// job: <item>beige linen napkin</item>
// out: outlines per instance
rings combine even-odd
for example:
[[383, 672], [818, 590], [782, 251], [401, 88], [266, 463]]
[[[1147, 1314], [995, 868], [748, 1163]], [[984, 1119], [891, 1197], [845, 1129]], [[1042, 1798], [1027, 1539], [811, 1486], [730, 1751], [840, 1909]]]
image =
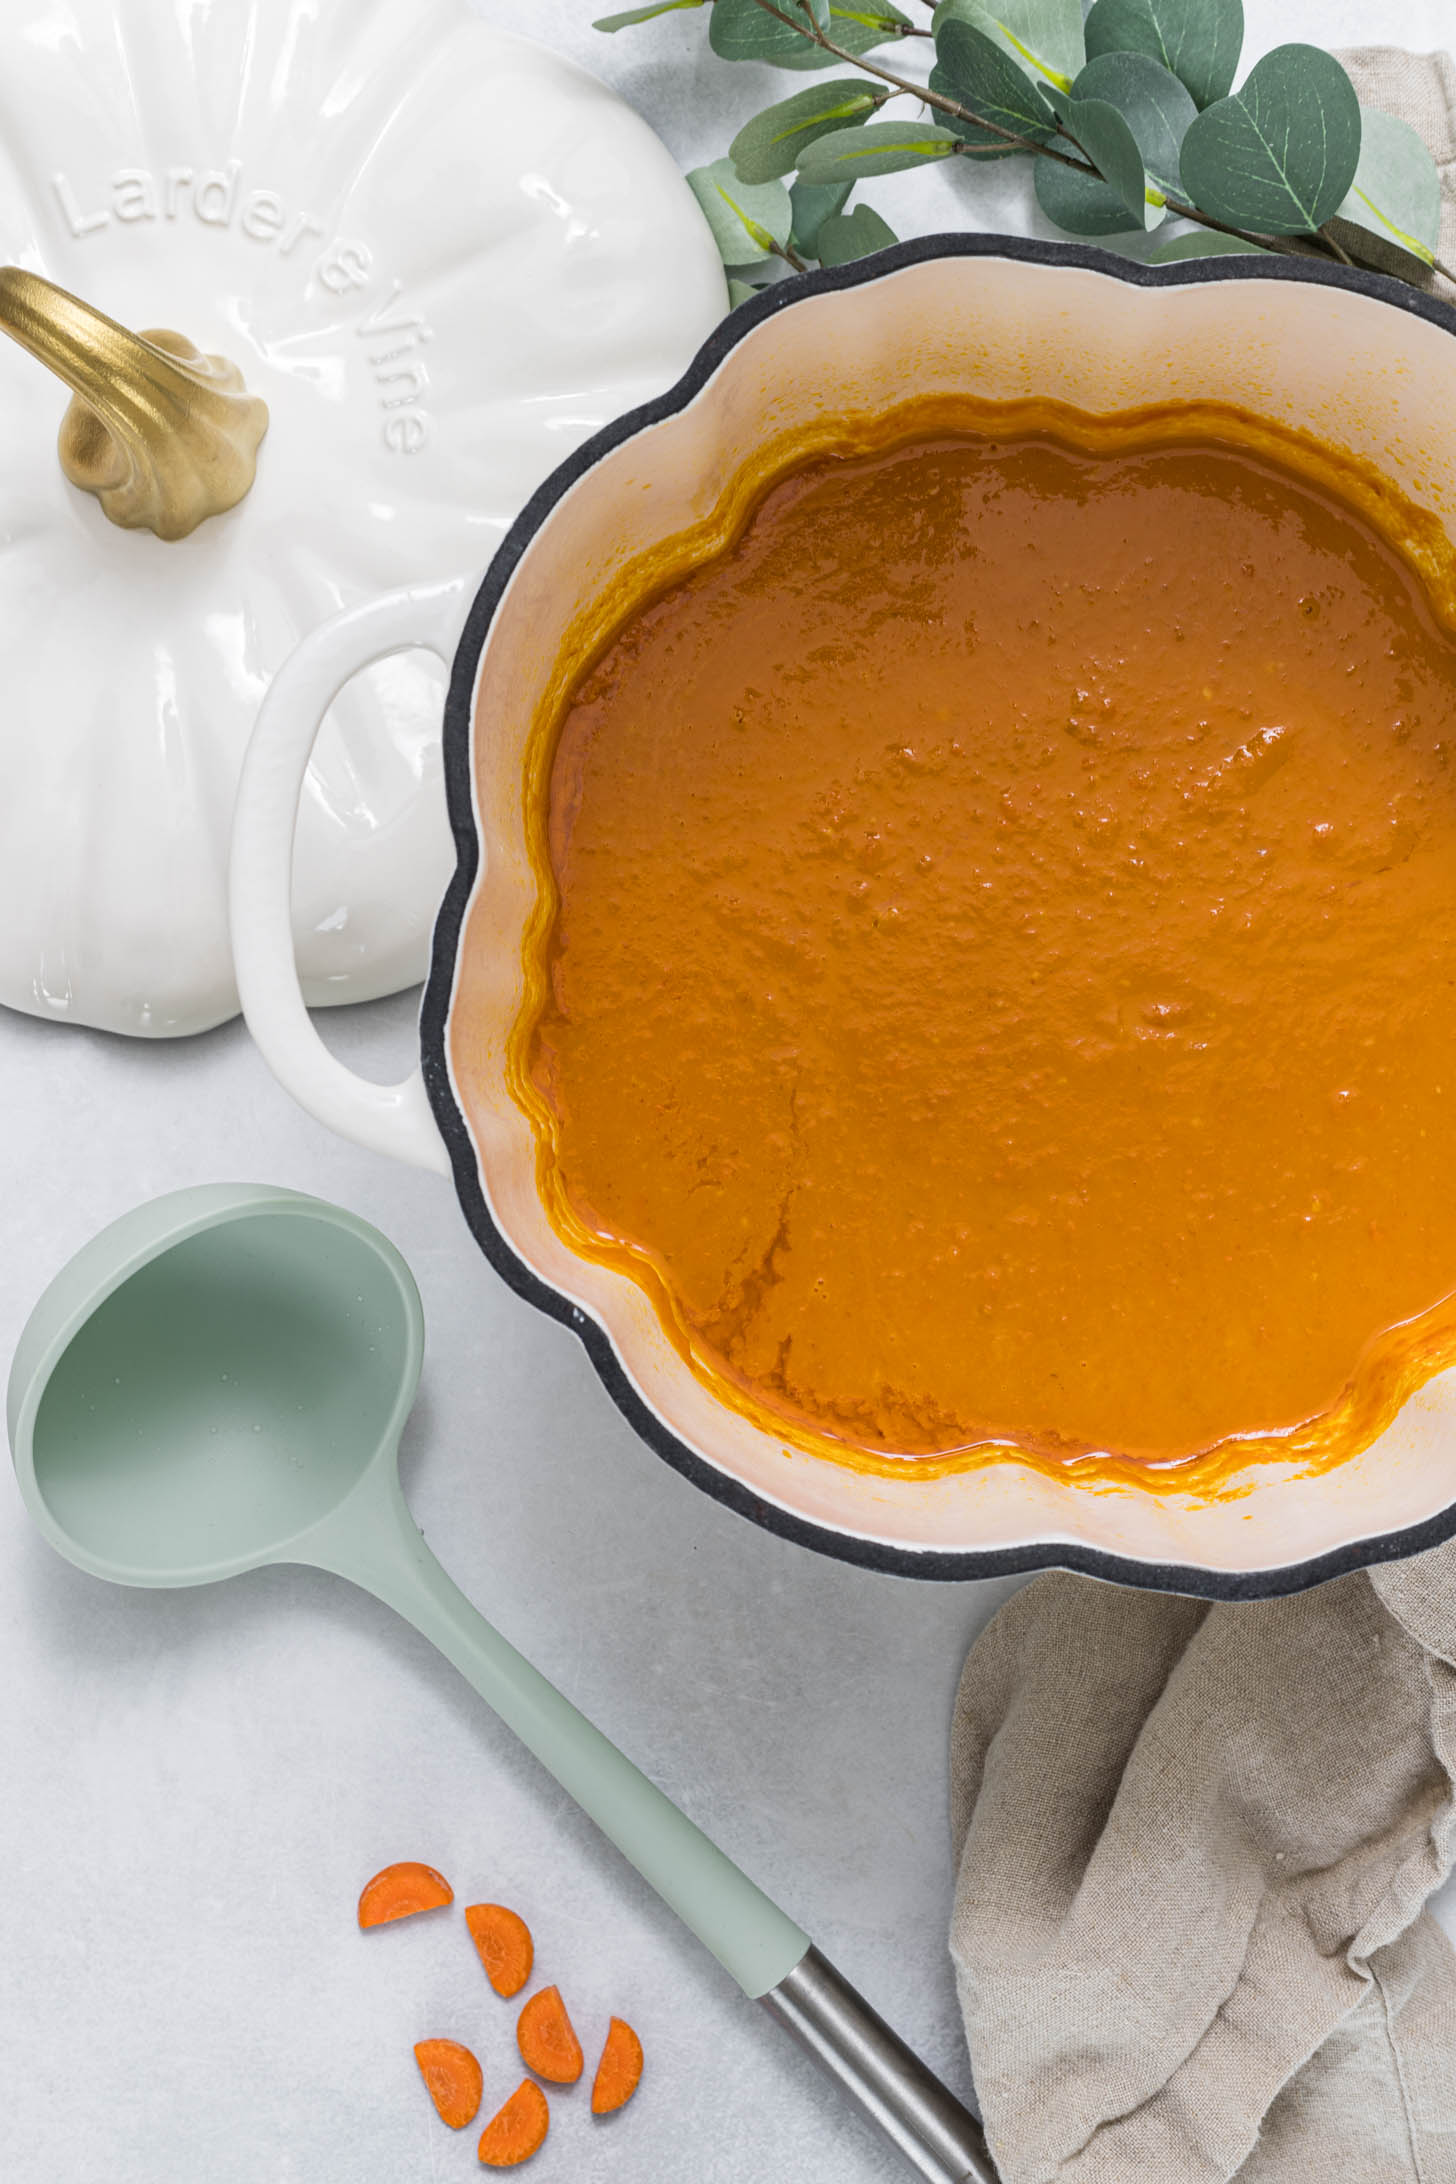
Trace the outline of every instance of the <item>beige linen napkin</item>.
[[[1456, 1954], [1423, 1906], [1456, 1861], [1456, 1542], [1410, 1561], [1348, 1576], [1290, 1600], [1212, 1606], [1055, 1574], [1036, 1579], [1004, 1608], [972, 1649], [958, 1693], [951, 1743], [952, 1823], [959, 1870], [950, 1943], [989, 2140], [1008, 2184], [1438, 2184], [1456, 2184]], [[1443, 167], [1443, 260], [1456, 264], [1456, 68], [1450, 58], [1367, 49], [1342, 56], [1363, 98], [1418, 126]]]
[[1053, 1574], [1017, 1593], [972, 1649], [958, 1696], [951, 1752], [953, 1827], [961, 1855], [951, 1937], [979, 2098], [1005, 2184], [1223, 2184], [1325, 2184], [1433, 2184], [1456, 2176], [1456, 1955], [1422, 1906], [1456, 1857], [1456, 1547], [1350, 1577], [1287, 1600], [1214, 1606]]

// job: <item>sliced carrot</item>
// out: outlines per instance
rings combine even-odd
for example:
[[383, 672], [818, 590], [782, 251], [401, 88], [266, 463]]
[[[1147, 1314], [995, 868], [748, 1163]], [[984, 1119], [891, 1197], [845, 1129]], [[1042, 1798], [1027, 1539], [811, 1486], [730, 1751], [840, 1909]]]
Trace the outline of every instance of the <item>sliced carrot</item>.
[[512, 1997], [524, 1987], [531, 1973], [534, 1955], [532, 1936], [526, 1923], [514, 1911], [498, 1904], [476, 1904], [466, 1908], [465, 1918], [490, 1983], [497, 1994], [506, 1998]]
[[546, 2137], [549, 2124], [549, 2109], [547, 2097], [538, 2085], [528, 2079], [523, 2081], [482, 2133], [478, 2148], [479, 2161], [486, 2166], [505, 2168], [523, 2163], [538, 2151]]
[[433, 1868], [417, 1862], [400, 1862], [385, 1868], [367, 1883], [359, 1898], [358, 1923], [362, 1930], [448, 1904], [453, 1901], [453, 1892], [448, 1882]]
[[435, 2107], [442, 2120], [453, 2129], [463, 2129], [474, 2121], [480, 2106], [483, 2088], [483, 2074], [478, 2060], [468, 2048], [452, 2040], [437, 2038], [417, 2043], [414, 2048], [415, 2057]]
[[531, 1997], [521, 2011], [517, 2027], [518, 2048], [525, 2063], [538, 2076], [559, 2084], [575, 2083], [581, 2075], [583, 2066], [582, 2050], [557, 1987], [550, 1986]]
[[640, 2080], [643, 2064], [643, 2049], [638, 2035], [626, 2021], [614, 2016], [610, 2020], [602, 2054], [594, 2079], [591, 2098], [592, 2113], [597, 2116], [609, 2114], [621, 2108], [630, 2100]]

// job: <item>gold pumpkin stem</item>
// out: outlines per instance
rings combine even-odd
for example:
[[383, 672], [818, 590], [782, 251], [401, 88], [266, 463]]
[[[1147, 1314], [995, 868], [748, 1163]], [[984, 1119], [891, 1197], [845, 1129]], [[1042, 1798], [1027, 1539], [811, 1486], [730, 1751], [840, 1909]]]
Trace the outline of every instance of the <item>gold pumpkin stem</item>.
[[162, 540], [180, 540], [207, 518], [238, 504], [254, 483], [257, 449], [269, 424], [266, 403], [246, 392], [239, 369], [223, 357], [204, 354], [182, 335], [161, 328], [135, 334], [34, 272], [0, 266], [0, 327], [72, 388], [74, 396], [62, 422], [58, 445], [62, 469], [74, 484], [96, 495], [108, 519], [125, 528], [149, 528]]

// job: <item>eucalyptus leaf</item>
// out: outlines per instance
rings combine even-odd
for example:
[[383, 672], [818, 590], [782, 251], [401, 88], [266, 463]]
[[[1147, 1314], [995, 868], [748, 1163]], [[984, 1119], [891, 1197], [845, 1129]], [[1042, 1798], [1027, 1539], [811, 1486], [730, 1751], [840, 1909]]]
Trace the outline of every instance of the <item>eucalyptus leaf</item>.
[[853, 182], [843, 182], [827, 186], [816, 186], [797, 181], [790, 188], [792, 220], [790, 244], [801, 256], [817, 259], [819, 234], [825, 220], [842, 210], [853, 188]]
[[1335, 215], [1406, 251], [1428, 266], [1432, 264], [1439, 236], [1441, 212], [1441, 182], [1432, 154], [1417, 133], [1403, 121], [1361, 104], [1362, 135], [1359, 161], [1351, 188]]
[[749, 282], [736, 277], [729, 279], [727, 284], [730, 310], [756, 297], [762, 290]]
[[1161, 216], [1161, 198], [1155, 206], [1148, 203], [1147, 178], [1139, 147], [1125, 118], [1106, 101], [1066, 97], [1051, 90], [1048, 95], [1060, 113], [1064, 125], [1103, 180], [1049, 159], [1036, 160], [1035, 184], [1038, 201], [1047, 216], [1072, 234], [1090, 235], [1124, 232], [1155, 224]]
[[830, 30], [830, 0], [802, 0], [818, 29], [827, 36]]
[[614, 32], [674, 11], [701, 7], [707, 0], [651, 0], [651, 4], [645, 5], [597, 19], [591, 27], [603, 32]]
[[1200, 109], [1227, 95], [1234, 81], [1244, 37], [1243, 0], [1095, 0], [1084, 26], [1089, 60], [1115, 52], [1137, 52], [1150, 55], [1181, 80]]
[[1073, 85], [1074, 100], [1095, 99], [1113, 106], [1128, 123], [1151, 183], [1163, 196], [1177, 195], [1181, 186], [1179, 159], [1182, 140], [1198, 111], [1185, 85], [1163, 65], [1143, 52], [1106, 53], [1090, 60]]
[[1310, 45], [1290, 44], [1275, 49], [1258, 62], [1238, 91], [1206, 108], [1189, 127], [1181, 154], [1182, 188], [1198, 208], [1234, 225], [1273, 234], [1311, 233], [1338, 210], [1355, 177], [1361, 142], [1361, 111], [1348, 75], [1333, 57]]
[[899, 171], [928, 164], [957, 153], [958, 138], [948, 130], [934, 125], [900, 122], [867, 125], [820, 138], [806, 150], [798, 170], [803, 181], [818, 185]]
[[809, 88], [765, 110], [738, 132], [729, 148], [729, 157], [741, 181], [759, 184], [786, 174], [797, 166], [803, 149], [818, 137], [860, 123], [877, 110], [891, 94], [888, 88], [865, 79], [837, 78]]
[[1131, 212], [1121, 196], [1104, 181], [1077, 172], [1049, 159], [1039, 158], [1034, 161], [1034, 186], [1038, 204], [1049, 219], [1068, 233], [1081, 236], [1099, 236], [1144, 229], [1142, 216]]
[[1148, 263], [1163, 264], [1186, 260], [1237, 254], [1270, 255], [1263, 246], [1252, 241], [1211, 230], [1199, 229], [1164, 242], [1149, 255]]
[[705, 215], [724, 263], [735, 268], [760, 263], [774, 255], [773, 245], [787, 243], [792, 220], [789, 192], [778, 180], [754, 186], [741, 181], [727, 158], [688, 173], [686, 179]]
[[932, 21], [938, 42], [943, 25], [957, 19], [982, 32], [1005, 57], [1034, 78], [1067, 91], [1086, 58], [1080, 0], [941, 0]]
[[1063, 124], [1137, 223], [1142, 226], [1151, 211], [1154, 225], [1161, 209], [1147, 206], [1147, 177], [1142, 154], [1129, 123], [1118, 109], [1104, 100], [1077, 95], [1069, 101]]
[[[1007, 141], [1005, 136], [935, 108], [935, 119], [959, 138], [964, 152], [978, 161], [1027, 156], [1027, 145]], [[964, 95], [943, 65], [937, 62], [931, 69], [927, 88], [949, 98], [962, 100]], [[1036, 142], [1044, 141], [1050, 130], [1045, 126], [1037, 132]]]
[[819, 231], [819, 261], [821, 265], [850, 265], [855, 258], [867, 258], [874, 250], [886, 250], [900, 239], [887, 220], [882, 220], [873, 205], [856, 205], [853, 212], [832, 212]]
[[[782, 0], [781, 14], [771, 14], [755, 0], [713, 0], [708, 43], [720, 57], [732, 61], [758, 61], [789, 68], [811, 70], [835, 65], [842, 56], [823, 52], [808, 34], [811, 18], [805, 14], [803, 32], [781, 17], [804, 13], [801, 0]], [[902, 34], [910, 19], [888, 0], [829, 0], [829, 33], [844, 52], [858, 56]]]
[[[937, 60], [929, 85], [999, 128], [1038, 144], [1046, 141], [1054, 132], [1054, 115], [1043, 92], [984, 31], [958, 17], [937, 17]], [[983, 156], [997, 156], [1018, 149], [995, 132], [949, 116], [941, 116], [946, 125]]]

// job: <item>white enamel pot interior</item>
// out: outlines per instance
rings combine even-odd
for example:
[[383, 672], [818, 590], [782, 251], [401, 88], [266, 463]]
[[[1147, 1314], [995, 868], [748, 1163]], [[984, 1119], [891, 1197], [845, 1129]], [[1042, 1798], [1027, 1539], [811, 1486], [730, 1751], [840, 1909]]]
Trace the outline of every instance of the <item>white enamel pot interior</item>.
[[[507, 1087], [506, 1045], [522, 999], [522, 936], [537, 895], [524, 829], [523, 765], [534, 718], [613, 581], [661, 542], [703, 524], [765, 447], [846, 415], [872, 414], [914, 396], [967, 392], [992, 401], [1045, 396], [1097, 414], [1178, 398], [1229, 401], [1366, 459], [1456, 534], [1456, 313], [1395, 282], [1300, 260], [1239, 255], [1150, 270], [1084, 247], [956, 235], [901, 245], [864, 263], [795, 280], [730, 315], [673, 390], [588, 441], [537, 493], [504, 541], [471, 604], [457, 585], [394, 595], [318, 631], [284, 669], [265, 704], [240, 791], [233, 874], [234, 939], [245, 1012], [273, 1069], [311, 1110], [363, 1142], [451, 1172], [480, 1247], [514, 1288], [580, 1334], [606, 1387], [644, 1440], [700, 1486], [774, 1531], [858, 1563], [931, 1578], [962, 1578], [1061, 1564], [1126, 1582], [1229, 1598], [1282, 1592], [1431, 1544], [1456, 1532], [1456, 1371], [1433, 1378], [1368, 1450], [1323, 1473], [1266, 1463], [1218, 1498], [1060, 1478], [1010, 1459], [930, 1480], [869, 1475], [797, 1450], [719, 1402], [678, 1356], [637, 1284], [572, 1252], [550, 1225], [537, 1189], [534, 1135]], [[313, 732], [334, 690], [367, 661], [420, 643], [454, 658], [445, 729], [446, 780], [459, 863], [438, 919], [422, 1018], [422, 1074], [390, 1088], [363, 1084], [329, 1056], [309, 1029], [287, 941], [288, 834]]]

